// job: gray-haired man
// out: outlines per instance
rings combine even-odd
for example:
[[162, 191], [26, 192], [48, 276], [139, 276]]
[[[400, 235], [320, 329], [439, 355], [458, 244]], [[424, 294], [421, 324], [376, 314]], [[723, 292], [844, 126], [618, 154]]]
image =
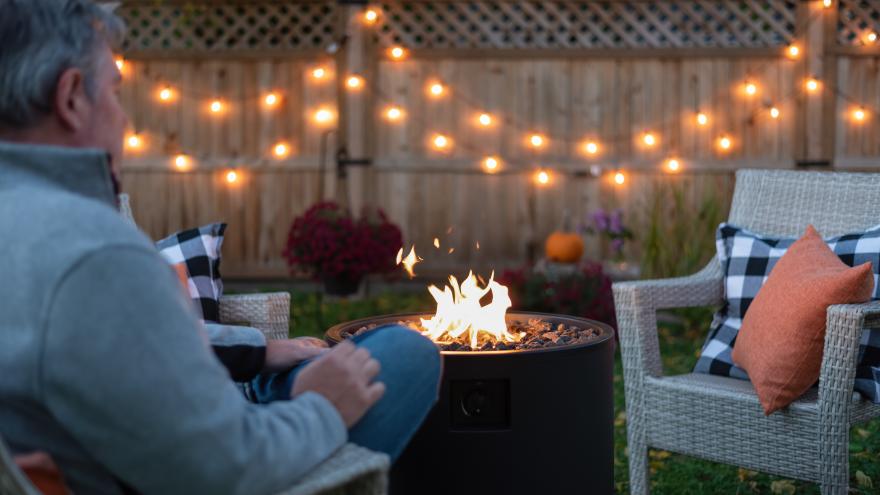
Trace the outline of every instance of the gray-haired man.
[[0, 0], [0, 278], [0, 433], [16, 453], [45, 452], [56, 462], [75, 493], [272, 493], [284, 489], [331, 454], [349, 438], [397, 454], [432, 405], [439, 373], [439, 356], [432, 343], [412, 332], [397, 329], [368, 341], [341, 345], [283, 377], [282, 399], [265, 405], [247, 403], [198, 335], [196, 320], [168, 266], [161, 260], [149, 240], [121, 219], [115, 210], [117, 168], [126, 118], [117, 98], [120, 80], [110, 48], [122, 36], [121, 22], [88, 0]]

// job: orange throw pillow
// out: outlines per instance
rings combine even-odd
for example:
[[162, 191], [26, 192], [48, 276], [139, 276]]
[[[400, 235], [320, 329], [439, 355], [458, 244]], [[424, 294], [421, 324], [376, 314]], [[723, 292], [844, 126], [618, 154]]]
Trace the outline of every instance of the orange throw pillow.
[[755, 298], [749, 306], [736, 340], [732, 355], [734, 363], [746, 370], [766, 415], [787, 406], [809, 389], [819, 378], [826, 326], [826, 313], [829, 305], [860, 303], [870, 300], [874, 285], [871, 262], [850, 268], [838, 258], [812, 226], [808, 226], [805, 234], [792, 245], [776, 264]]

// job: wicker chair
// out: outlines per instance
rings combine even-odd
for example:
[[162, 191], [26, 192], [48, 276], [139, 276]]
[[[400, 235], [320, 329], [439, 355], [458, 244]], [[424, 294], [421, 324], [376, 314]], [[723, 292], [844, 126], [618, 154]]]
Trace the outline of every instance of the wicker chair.
[[[700, 374], [665, 376], [660, 358], [656, 317], [657, 309], [719, 305], [723, 299], [722, 271], [716, 257], [702, 271], [689, 277], [618, 283], [613, 286], [622, 350], [626, 399], [631, 493], [649, 494], [648, 447], [657, 448], [819, 484], [823, 494], [847, 494], [849, 481], [848, 462], [849, 430], [852, 425], [880, 416], [880, 407], [860, 398], [853, 390], [860, 336], [865, 328], [880, 328], [880, 303], [831, 306], [827, 312], [827, 327], [819, 385], [782, 411], [765, 418], [750, 381]], [[810, 222], [826, 237], [861, 230], [880, 223], [880, 174], [860, 174], [746, 170], [738, 172], [729, 222], [762, 234], [799, 237]]]

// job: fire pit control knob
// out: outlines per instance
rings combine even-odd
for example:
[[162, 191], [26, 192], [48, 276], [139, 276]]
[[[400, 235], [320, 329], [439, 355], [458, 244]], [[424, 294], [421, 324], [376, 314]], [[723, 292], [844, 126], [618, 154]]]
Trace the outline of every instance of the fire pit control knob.
[[476, 388], [467, 393], [464, 397], [461, 403], [462, 410], [466, 416], [472, 417], [481, 415], [485, 407], [488, 398], [485, 390], [481, 388]]

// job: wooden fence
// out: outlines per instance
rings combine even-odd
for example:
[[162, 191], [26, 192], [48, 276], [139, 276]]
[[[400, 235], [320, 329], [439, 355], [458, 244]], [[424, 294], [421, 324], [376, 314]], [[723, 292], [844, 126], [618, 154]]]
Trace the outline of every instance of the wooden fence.
[[[432, 270], [509, 266], [524, 262], [567, 211], [577, 220], [598, 207], [621, 206], [634, 226], [640, 225], [654, 188], [673, 182], [685, 184], [695, 202], [710, 192], [727, 204], [734, 170], [744, 167], [791, 168], [801, 165], [872, 170], [880, 153], [880, 42], [875, 44], [880, 8], [858, 0], [810, 1], [725, 0], [535, 1], [387, 1], [373, 6], [316, 2], [283, 3], [266, 0], [213, 2], [132, 0], [120, 7], [131, 34], [125, 50], [123, 98], [137, 139], [130, 142], [124, 180], [140, 224], [154, 237], [207, 221], [226, 220], [231, 224], [224, 250], [226, 276], [281, 276], [287, 272], [280, 255], [291, 219], [319, 199], [335, 199], [358, 209], [368, 204], [385, 208], [427, 260], [422, 266]], [[550, 184], [540, 186], [533, 178], [538, 169], [550, 173]], [[664, 177], [670, 158], [677, 159], [682, 172]], [[489, 155], [500, 164], [491, 175], [481, 167]], [[186, 155], [185, 173], [174, 166], [177, 155]], [[402, 61], [388, 55], [395, 45], [404, 50]], [[237, 171], [237, 183], [225, 182], [225, 172]], [[625, 173], [623, 186], [611, 181], [616, 172]], [[437, 135], [447, 138], [445, 149], [436, 149]], [[359, 75], [359, 86], [349, 87], [350, 76]], [[531, 146], [535, 133], [543, 139], [540, 147]], [[397, 119], [387, 118], [392, 107], [400, 111]], [[431, 246], [436, 236], [444, 249]]]

